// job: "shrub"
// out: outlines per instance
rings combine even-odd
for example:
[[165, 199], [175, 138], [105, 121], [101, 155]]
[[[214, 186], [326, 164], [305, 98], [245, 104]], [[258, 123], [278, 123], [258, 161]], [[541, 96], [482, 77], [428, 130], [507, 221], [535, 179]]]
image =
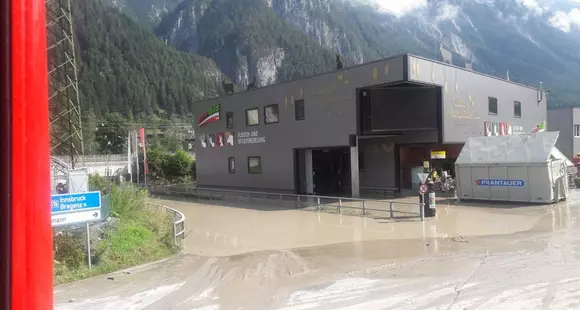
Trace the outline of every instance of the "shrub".
[[54, 272], [56, 284], [64, 283], [81, 279], [94, 275], [115, 271], [124, 268], [160, 259], [177, 252], [178, 248], [174, 243], [173, 230], [173, 220], [170, 214], [161, 209], [150, 207], [146, 204], [147, 194], [146, 190], [130, 187], [120, 187], [113, 185], [111, 189], [111, 216], [118, 218], [118, 226], [108, 224], [101, 226], [99, 234], [101, 238], [93, 239], [91, 243], [92, 249], [93, 268], [89, 270], [87, 265], [86, 246], [86, 237], [84, 229], [69, 229], [63, 232], [59, 232], [54, 235]]

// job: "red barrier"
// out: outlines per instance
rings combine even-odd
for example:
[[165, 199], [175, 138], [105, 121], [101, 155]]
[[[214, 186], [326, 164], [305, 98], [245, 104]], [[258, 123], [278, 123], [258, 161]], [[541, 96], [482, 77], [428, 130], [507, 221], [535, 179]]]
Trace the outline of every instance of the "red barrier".
[[12, 244], [11, 305], [13, 310], [44, 310], [53, 308], [52, 241], [50, 206], [50, 162], [48, 96], [45, 14], [45, 0], [11, 0], [12, 92], [12, 175], [11, 179], [12, 207]]

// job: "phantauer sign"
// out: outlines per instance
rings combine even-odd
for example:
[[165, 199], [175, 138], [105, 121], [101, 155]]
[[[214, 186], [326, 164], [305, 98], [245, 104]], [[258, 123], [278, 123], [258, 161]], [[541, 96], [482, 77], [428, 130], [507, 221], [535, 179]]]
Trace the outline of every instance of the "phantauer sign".
[[524, 180], [519, 180], [497, 179], [478, 179], [477, 181], [476, 179], [476, 184], [480, 186], [497, 187], [522, 187], [526, 184]]

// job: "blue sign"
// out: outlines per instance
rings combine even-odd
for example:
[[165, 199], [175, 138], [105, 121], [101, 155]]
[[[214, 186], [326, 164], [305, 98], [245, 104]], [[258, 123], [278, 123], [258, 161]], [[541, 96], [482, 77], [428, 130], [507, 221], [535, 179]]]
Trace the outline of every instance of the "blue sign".
[[51, 211], [54, 215], [54, 213], [60, 213], [78, 211], [82, 211], [101, 208], [101, 193], [98, 191], [95, 192], [76, 193], [70, 194], [60, 194], [51, 196]]
[[522, 187], [526, 184], [524, 180], [519, 180], [497, 179], [478, 179], [477, 181], [476, 179], [476, 184], [480, 186], [499, 187]]

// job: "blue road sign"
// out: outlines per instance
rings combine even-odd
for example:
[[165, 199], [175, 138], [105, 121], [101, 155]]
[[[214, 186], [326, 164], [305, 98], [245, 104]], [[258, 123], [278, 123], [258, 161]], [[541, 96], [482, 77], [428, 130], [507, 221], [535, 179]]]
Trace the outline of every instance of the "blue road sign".
[[98, 190], [94, 192], [77, 193], [69, 194], [64, 194], [52, 195], [51, 200], [51, 211], [53, 214], [58, 213], [65, 213], [77, 211], [86, 211], [94, 209], [101, 209], [101, 194]]

